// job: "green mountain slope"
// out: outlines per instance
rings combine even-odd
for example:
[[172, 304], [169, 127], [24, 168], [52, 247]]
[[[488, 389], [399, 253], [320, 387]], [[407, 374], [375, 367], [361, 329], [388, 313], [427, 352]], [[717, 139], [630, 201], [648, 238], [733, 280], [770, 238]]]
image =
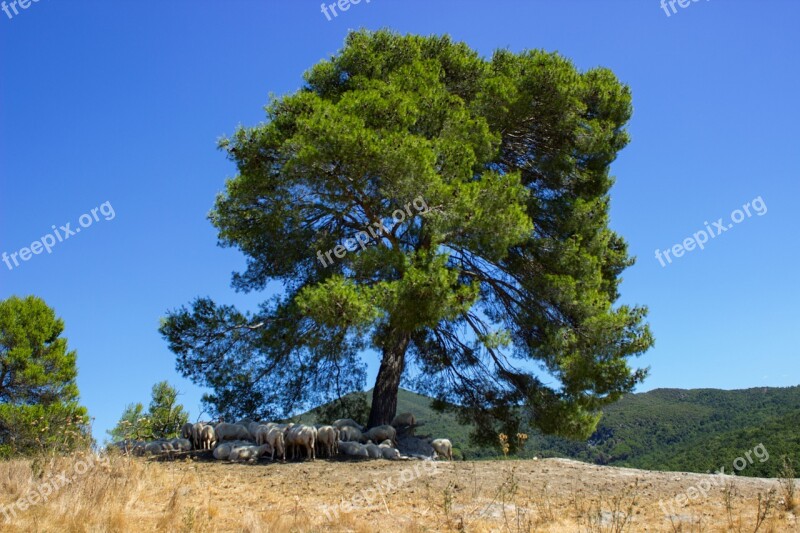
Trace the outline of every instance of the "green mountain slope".
[[[800, 463], [800, 386], [784, 388], [761, 388], [729, 391], [712, 389], [658, 389], [645, 393], [627, 395], [617, 403], [607, 408], [595, 434], [586, 442], [572, 441], [531, 432], [523, 457], [566, 457], [593, 463], [659, 470], [706, 472], [724, 467], [726, 472], [733, 472], [733, 462], [761, 444], [770, 457], [762, 462], [751, 453], [752, 460], [737, 475], [774, 477], [779, 474], [783, 456], [793, 458], [796, 468]], [[413, 412], [422, 425], [416, 434], [449, 438], [461, 454], [469, 459], [490, 458], [499, 456], [499, 450], [474, 447], [468, 440], [472, 427], [460, 425], [453, 414], [436, 412], [430, 408], [430, 398], [401, 389], [398, 399], [398, 412]], [[313, 411], [300, 418], [313, 423]]]

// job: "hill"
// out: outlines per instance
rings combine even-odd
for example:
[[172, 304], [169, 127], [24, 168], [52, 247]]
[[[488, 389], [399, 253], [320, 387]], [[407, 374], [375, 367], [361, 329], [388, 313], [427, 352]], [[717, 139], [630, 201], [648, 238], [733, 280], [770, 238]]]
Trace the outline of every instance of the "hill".
[[[750, 461], [738, 474], [749, 476], [775, 477], [780, 474], [783, 455], [792, 458], [796, 468], [800, 462], [800, 386], [784, 388], [759, 388], [731, 391], [712, 389], [658, 389], [644, 393], [631, 394], [606, 409], [596, 432], [586, 442], [561, 439], [532, 431], [523, 457], [564, 457], [601, 465], [610, 465], [666, 471], [710, 472], [724, 467], [727, 473], [732, 471], [734, 461], [759, 445], [768, 453], [770, 459]], [[398, 412], [413, 412], [423, 424], [416, 434], [450, 438], [459, 457], [473, 459], [498, 457], [499, 450], [474, 447], [468, 438], [473, 427], [460, 425], [453, 414], [437, 412], [430, 408], [430, 398], [401, 389], [398, 398]], [[313, 410], [300, 418], [307, 422], [315, 422]], [[371, 390], [366, 394], [371, 402]]]

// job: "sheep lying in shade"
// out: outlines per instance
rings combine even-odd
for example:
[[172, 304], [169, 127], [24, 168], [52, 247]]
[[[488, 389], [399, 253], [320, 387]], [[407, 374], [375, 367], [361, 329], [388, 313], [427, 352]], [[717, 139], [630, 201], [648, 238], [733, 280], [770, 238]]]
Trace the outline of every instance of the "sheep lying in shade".
[[272, 452], [272, 448], [267, 444], [260, 446], [255, 446], [251, 445], [243, 446], [235, 446], [232, 448], [228, 458], [231, 461], [242, 461], [255, 462], [262, 456]]
[[217, 441], [221, 443], [225, 441], [240, 440], [245, 440], [250, 441], [252, 437], [247, 427], [238, 424], [220, 423], [214, 428], [217, 440]]
[[390, 460], [400, 460], [401, 456], [400, 452], [396, 448], [379, 446], [383, 459]]
[[192, 443], [189, 439], [181, 438], [171, 439], [168, 443], [171, 447], [171, 451], [180, 452], [187, 452], [192, 450]]
[[218, 460], [228, 460], [230, 455], [234, 448], [239, 447], [253, 446], [253, 443], [249, 441], [231, 441], [229, 442], [221, 443], [214, 448], [213, 453], [213, 457]]
[[338, 446], [340, 455], [344, 455], [352, 457], [356, 457], [369, 458], [369, 454], [365, 446], [365, 445], [356, 442], [344, 441], [339, 441]]
[[447, 439], [434, 439], [431, 443], [436, 455], [442, 456], [448, 459], [448, 460], [452, 460], [452, 443]]
[[378, 459], [383, 457], [383, 455], [380, 447], [374, 444], [370, 441], [364, 446], [368, 454], [371, 459]]

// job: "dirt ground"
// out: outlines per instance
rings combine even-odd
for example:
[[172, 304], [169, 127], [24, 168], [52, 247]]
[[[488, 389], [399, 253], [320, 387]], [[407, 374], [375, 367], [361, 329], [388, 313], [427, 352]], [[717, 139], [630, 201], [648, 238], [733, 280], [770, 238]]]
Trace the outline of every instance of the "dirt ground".
[[[678, 473], [665, 473], [597, 466], [562, 459], [465, 462], [387, 461], [380, 460], [359, 462], [327, 460], [280, 464], [232, 464], [201, 460], [156, 461], [117, 456], [106, 463], [95, 464], [37, 504], [22, 511], [0, 515], [0, 531], [299, 531], [403, 532], [408, 531], [550, 531], [554, 532], [657, 531], [748, 531], [800, 532], [799, 507], [787, 512], [786, 489], [777, 480]], [[0, 506], [8, 506], [42, 483], [52, 472], [75, 472], [74, 464], [62, 461], [42, 466], [23, 461], [0, 464]]]

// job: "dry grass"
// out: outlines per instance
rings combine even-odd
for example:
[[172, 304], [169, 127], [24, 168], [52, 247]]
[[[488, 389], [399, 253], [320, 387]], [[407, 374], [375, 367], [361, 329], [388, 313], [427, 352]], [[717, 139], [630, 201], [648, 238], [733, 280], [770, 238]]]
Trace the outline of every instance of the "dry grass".
[[[72, 532], [182, 531], [195, 532], [347, 531], [351, 532], [396, 531], [625, 532], [629, 531], [708, 532], [738, 531], [749, 532], [800, 532], [797, 515], [772, 501], [779, 483], [775, 480], [728, 478], [703, 496], [673, 507], [674, 514], [665, 515], [658, 501], [671, 499], [709, 477], [695, 474], [653, 472], [594, 466], [566, 460], [472, 462], [439, 463], [436, 475], [410, 462], [371, 461], [362, 463], [317, 461], [313, 463], [238, 465], [190, 459], [162, 462], [115, 456], [77, 475], [74, 469], [78, 461], [88, 464], [86, 455], [67, 458], [0, 462], [0, 505], [7, 506], [60, 472], [76, 477], [73, 482], [54, 491], [45, 501], [20, 511], [7, 523], [0, 507], [0, 531]], [[349, 500], [354, 494], [375, 488], [375, 480], [394, 480], [394, 486], [370, 493], [373, 503], [326, 514], [324, 508]]]

